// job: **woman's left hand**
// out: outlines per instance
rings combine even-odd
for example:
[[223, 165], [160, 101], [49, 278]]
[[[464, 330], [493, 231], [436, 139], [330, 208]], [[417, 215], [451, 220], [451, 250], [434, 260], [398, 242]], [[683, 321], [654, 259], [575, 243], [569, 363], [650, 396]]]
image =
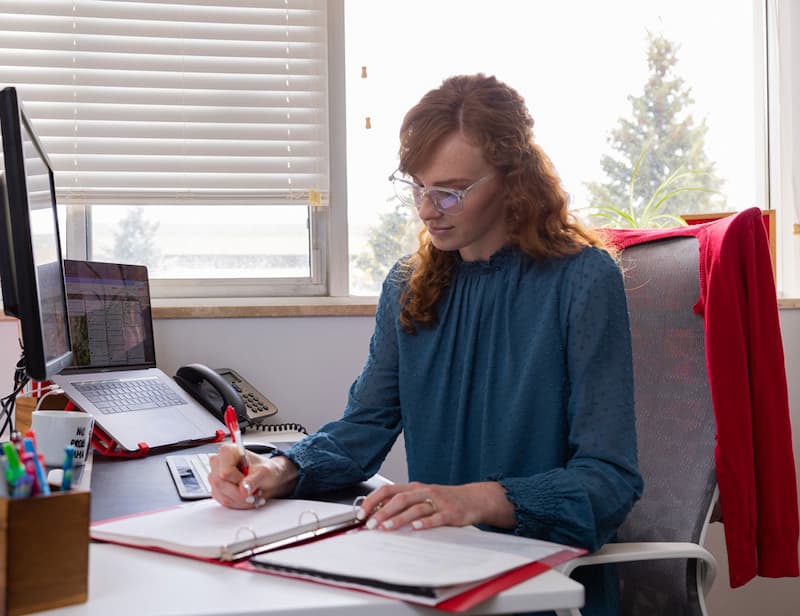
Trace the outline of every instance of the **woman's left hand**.
[[484, 482], [450, 486], [413, 482], [406, 484], [385, 485], [372, 492], [360, 505], [359, 518], [367, 520], [367, 527], [393, 530], [410, 523], [416, 530], [442, 526], [464, 526], [478, 524], [485, 524], [510, 530], [516, 523], [513, 506], [506, 497], [504, 488], [498, 482]]

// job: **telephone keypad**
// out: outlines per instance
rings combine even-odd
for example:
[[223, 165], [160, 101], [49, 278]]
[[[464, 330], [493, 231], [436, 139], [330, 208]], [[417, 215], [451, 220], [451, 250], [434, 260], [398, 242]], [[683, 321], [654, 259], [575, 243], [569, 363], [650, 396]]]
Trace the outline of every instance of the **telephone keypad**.
[[227, 368], [215, 369], [219, 374], [225, 378], [242, 397], [246, 407], [247, 415], [249, 419], [256, 420], [277, 414], [278, 409], [268, 398], [232, 369]]

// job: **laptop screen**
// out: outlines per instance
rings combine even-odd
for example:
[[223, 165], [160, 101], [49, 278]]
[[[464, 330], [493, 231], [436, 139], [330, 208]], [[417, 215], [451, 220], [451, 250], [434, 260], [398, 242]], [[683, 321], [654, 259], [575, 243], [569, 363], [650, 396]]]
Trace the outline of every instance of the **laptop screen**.
[[146, 266], [72, 260], [66, 259], [64, 263], [68, 313], [73, 347], [73, 364], [63, 372], [83, 372], [116, 369], [133, 369], [155, 367], [155, 355], [152, 318], [147, 270]]

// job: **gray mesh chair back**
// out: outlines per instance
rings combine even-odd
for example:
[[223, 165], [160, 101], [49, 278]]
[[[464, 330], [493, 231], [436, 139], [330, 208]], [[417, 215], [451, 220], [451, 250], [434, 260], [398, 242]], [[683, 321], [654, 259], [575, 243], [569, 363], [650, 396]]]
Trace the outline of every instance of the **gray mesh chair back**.
[[[692, 310], [699, 297], [698, 245], [695, 237], [680, 237], [644, 243], [624, 249], [622, 259], [631, 324], [634, 365], [634, 382], [639, 461], [645, 484], [643, 495], [619, 530], [618, 542], [658, 541], [702, 543], [710, 514], [716, 499], [716, 481], [714, 463], [715, 423], [706, 368], [703, 317]], [[627, 616], [675, 616], [703, 614], [702, 596], [698, 597], [697, 560], [660, 560], [618, 564], [623, 614]]]

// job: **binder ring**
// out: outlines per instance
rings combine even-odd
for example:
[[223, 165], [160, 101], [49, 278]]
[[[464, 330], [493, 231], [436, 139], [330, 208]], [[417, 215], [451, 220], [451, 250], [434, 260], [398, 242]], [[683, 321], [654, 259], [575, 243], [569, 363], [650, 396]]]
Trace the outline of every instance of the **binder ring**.
[[320, 521], [318, 516], [313, 510], [307, 510], [300, 513], [298, 517], [298, 525], [301, 525], [303, 523], [303, 519], [306, 514], [309, 514], [313, 516], [316, 522], [314, 526], [313, 531], [317, 531], [320, 527]]
[[238, 528], [236, 532], [235, 539], [238, 542], [242, 537], [242, 532], [249, 532], [249, 533], [254, 541], [257, 537], [256, 532], [249, 526], [244, 526]]
[[[240, 554], [253, 554], [253, 546], [257, 540], [257, 534], [250, 526], [245, 526], [237, 528], [233, 544], [227, 544], [223, 546], [222, 551], [223, 558], [226, 560], [233, 560]], [[249, 547], [245, 547], [244, 551], [234, 553], [233, 548], [237, 543], [241, 541], [243, 532], [249, 534], [252, 543]]]

